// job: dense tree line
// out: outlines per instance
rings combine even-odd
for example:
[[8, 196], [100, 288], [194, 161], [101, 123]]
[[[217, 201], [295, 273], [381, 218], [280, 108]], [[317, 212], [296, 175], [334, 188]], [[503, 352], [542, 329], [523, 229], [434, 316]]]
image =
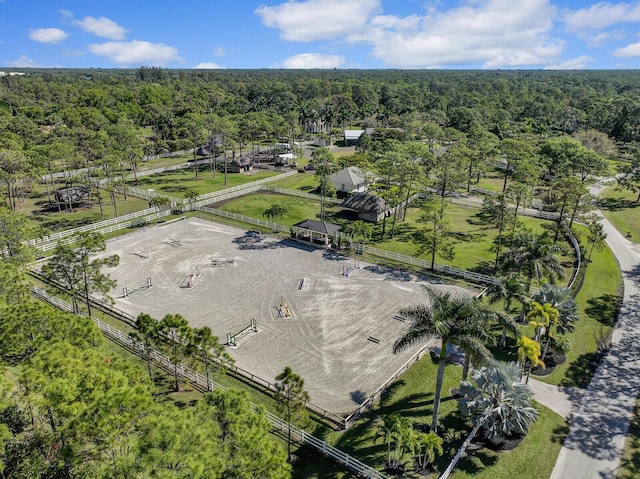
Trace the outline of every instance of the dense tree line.
[[[156, 387], [144, 370], [103, 348], [103, 336], [89, 318], [62, 312], [31, 298], [28, 281], [14, 256], [7, 256], [15, 262], [0, 261], [0, 478], [135, 478], [152, 477], [175, 478], [286, 478], [291, 476], [285, 450], [270, 436], [270, 427], [263, 409], [255, 410], [245, 392], [216, 390], [208, 393], [193, 407], [181, 408], [169, 402], [159, 402]], [[188, 354], [212, 361], [213, 343], [218, 346], [218, 355], [222, 355], [222, 346], [204, 329], [193, 331]], [[160, 334], [168, 336], [177, 323], [175, 315], [159, 323], [154, 339]]]

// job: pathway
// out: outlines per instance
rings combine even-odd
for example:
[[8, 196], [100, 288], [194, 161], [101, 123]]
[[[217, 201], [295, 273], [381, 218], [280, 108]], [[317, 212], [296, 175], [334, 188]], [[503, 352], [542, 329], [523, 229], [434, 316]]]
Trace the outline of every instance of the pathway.
[[[613, 336], [613, 343], [609, 353], [599, 366], [593, 379], [576, 409], [569, 433], [563, 445], [550, 479], [615, 479], [626, 435], [640, 386], [640, 331], [636, 324], [640, 318], [640, 255], [636, 246], [623, 237], [605, 218], [602, 222], [608, 236], [607, 241], [619, 262], [624, 278], [624, 301]], [[604, 186], [601, 182], [592, 189], [593, 194], [599, 193]]]

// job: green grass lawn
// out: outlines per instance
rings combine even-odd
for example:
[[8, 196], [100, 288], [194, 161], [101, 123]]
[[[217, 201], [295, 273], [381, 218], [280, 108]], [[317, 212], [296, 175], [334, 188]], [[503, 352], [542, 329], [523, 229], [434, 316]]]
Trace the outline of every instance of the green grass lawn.
[[622, 290], [622, 276], [615, 257], [608, 247], [601, 251], [593, 253], [592, 260], [586, 268], [584, 284], [576, 298], [579, 308], [579, 319], [575, 324], [575, 331], [567, 335], [571, 343], [571, 349], [567, 355], [567, 362], [557, 367], [551, 375], [539, 378], [547, 383], [566, 386], [586, 387], [591, 380], [593, 363], [596, 347], [594, 335], [602, 330], [607, 331], [615, 325], [618, 303]]
[[631, 239], [636, 242], [640, 242], [640, 202], [636, 202], [638, 195], [628, 190], [617, 191], [614, 187], [607, 187], [601, 194], [597, 202], [598, 206], [604, 215], [621, 234], [625, 235], [631, 232]]
[[299, 190], [304, 192], [313, 193], [318, 187], [318, 181], [316, 180], [314, 172], [305, 172], [297, 175], [293, 175], [283, 179], [272, 182], [269, 184], [276, 187], [293, 190]]
[[[341, 449], [357, 457], [366, 463], [379, 469], [383, 468], [386, 460], [386, 445], [376, 438], [376, 429], [381, 417], [395, 412], [409, 418], [416, 428], [430, 425], [437, 366], [427, 354], [390, 387], [379, 403], [361, 417], [348, 431], [341, 433], [325, 430], [318, 430], [317, 435], [323, 435]], [[544, 407], [540, 407], [540, 419], [535, 423], [527, 437], [514, 451], [496, 452], [483, 447], [470, 453], [470, 457], [460, 461], [452, 478], [463, 478], [510, 479], [516, 477], [531, 477], [531, 464], [536, 463], [536, 477], [549, 477], [563, 440], [568, 430], [564, 419]], [[471, 425], [462, 418], [457, 409], [457, 403], [449, 394], [449, 389], [458, 387], [461, 377], [461, 367], [452, 365], [447, 365], [440, 414], [443, 430], [440, 435], [445, 439], [444, 455], [435, 461], [438, 472], [443, 472], [471, 429]], [[404, 462], [410, 462], [409, 454]], [[404, 477], [413, 477], [409, 472]]]
[[[452, 204], [448, 204], [445, 210], [445, 217], [451, 224], [456, 243], [454, 260], [450, 261], [436, 255], [436, 262], [491, 275], [496, 253], [489, 251], [497, 236], [497, 229], [479, 224], [478, 214], [480, 209]], [[315, 200], [268, 193], [254, 193], [224, 202], [218, 207], [224, 210], [256, 218], [262, 218], [262, 212], [273, 203], [278, 203], [288, 208], [288, 213], [276, 222], [289, 226], [305, 219], [317, 219], [319, 214], [319, 203]], [[391, 218], [386, 221], [386, 236], [382, 235], [383, 223], [379, 222], [374, 227], [374, 232], [369, 244], [385, 250], [429, 260], [431, 255], [425, 253], [419, 254], [420, 245], [414, 241], [415, 236], [420, 228], [427, 227], [419, 221], [423, 211], [418, 208], [409, 208], [405, 222], [397, 220], [393, 238], [389, 237], [393, 228]], [[518, 216], [525, 228], [541, 234], [551, 222], [530, 217]], [[349, 221], [339, 215], [340, 207], [331, 205], [327, 221], [345, 226]], [[572, 251], [567, 247], [567, 255], [560, 258], [564, 262], [572, 263]], [[566, 280], [571, 275], [571, 267], [567, 267], [565, 272]], [[505, 239], [503, 252], [509, 246]], [[297, 179], [300, 175], [295, 175], [292, 179]]]
[[100, 211], [100, 205], [95, 196], [90, 200], [70, 210], [64, 209], [59, 212], [54, 202], [50, 205], [44, 186], [40, 186], [31, 193], [17, 211], [25, 216], [35, 225], [42, 227], [51, 232], [61, 231], [97, 222], [114, 217], [117, 211], [118, 217], [126, 214], [148, 208], [148, 201], [133, 197], [129, 195], [126, 200], [123, 195], [116, 194], [116, 206], [115, 211], [110, 199], [109, 194], [101, 189], [102, 215]]
[[[262, 192], [263, 193], [253, 193], [232, 199], [215, 206], [217, 208], [227, 211], [259, 219], [264, 218], [262, 214], [271, 204], [279, 204], [287, 209], [287, 214], [281, 218], [273, 219], [278, 223], [288, 226], [295, 224], [306, 219], [319, 219], [320, 209], [320, 203], [314, 200], [279, 194]], [[330, 216], [335, 215], [340, 208], [328, 203], [328, 212]], [[326, 220], [329, 222], [335, 222], [334, 218], [331, 217]]]
[[[179, 170], [165, 172], [139, 178], [137, 187], [151, 190], [177, 198], [184, 198], [187, 191], [192, 190], [201, 195], [207, 193], [233, 187], [255, 181], [278, 174], [277, 172], [266, 170], [255, 170], [251, 175], [236, 173], [228, 173], [225, 185], [225, 176], [223, 172], [218, 171], [215, 178], [207, 165], [202, 165], [199, 167], [198, 180], [195, 179], [195, 171], [193, 167]], [[131, 180], [129, 186], [135, 186]]]

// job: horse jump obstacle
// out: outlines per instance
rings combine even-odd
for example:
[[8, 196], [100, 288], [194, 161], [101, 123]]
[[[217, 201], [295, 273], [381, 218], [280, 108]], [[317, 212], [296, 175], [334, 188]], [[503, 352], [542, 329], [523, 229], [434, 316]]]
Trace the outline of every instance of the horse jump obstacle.
[[169, 244], [174, 247], [181, 247], [182, 245], [182, 241], [173, 237], [169, 236], [168, 241]]
[[151, 278], [149, 277], [148, 277], [145, 284], [144, 284], [132, 289], [130, 289], [126, 287], [123, 288], [123, 297], [126, 298], [130, 295], [140, 290], [145, 289], [146, 289], [152, 286]]
[[220, 259], [212, 257], [211, 258], [211, 266], [213, 267], [226, 266], [234, 266], [235, 264], [235, 260], [234, 258], [230, 259]]
[[359, 259], [355, 259], [354, 262], [353, 266], [343, 266], [343, 270], [342, 275], [346, 277], [350, 277], [351, 272], [355, 269], [360, 269]]
[[230, 333], [227, 333], [227, 337], [226, 346], [237, 346], [237, 341], [251, 332], [256, 333], [257, 331], [257, 326], [255, 318], [252, 318], [250, 325], [244, 328], [238, 332], [234, 334]]
[[198, 265], [196, 265], [191, 273], [185, 277], [181, 284], [181, 288], [192, 288], [195, 286], [201, 275]]
[[149, 249], [146, 250], [138, 249], [134, 254], [140, 257], [140, 258], [147, 259], [150, 257], [150, 253]]
[[280, 305], [279, 303], [276, 307], [278, 314], [281, 319], [288, 319], [292, 318], [292, 314], [288, 306], [283, 297], [282, 295], [281, 297]]
[[304, 277], [304, 278], [300, 280], [298, 290], [301, 291], [307, 291], [309, 287], [309, 283], [310, 281], [309, 277]]

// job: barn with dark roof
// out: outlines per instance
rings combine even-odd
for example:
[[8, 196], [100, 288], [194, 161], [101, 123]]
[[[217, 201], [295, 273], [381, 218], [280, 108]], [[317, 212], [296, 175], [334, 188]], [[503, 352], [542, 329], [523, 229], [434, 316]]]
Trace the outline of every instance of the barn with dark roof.
[[386, 202], [378, 196], [367, 192], [354, 192], [340, 204], [343, 208], [355, 211], [360, 219], [365, 221], [376, 222], [383, 218], [387, 210]]

